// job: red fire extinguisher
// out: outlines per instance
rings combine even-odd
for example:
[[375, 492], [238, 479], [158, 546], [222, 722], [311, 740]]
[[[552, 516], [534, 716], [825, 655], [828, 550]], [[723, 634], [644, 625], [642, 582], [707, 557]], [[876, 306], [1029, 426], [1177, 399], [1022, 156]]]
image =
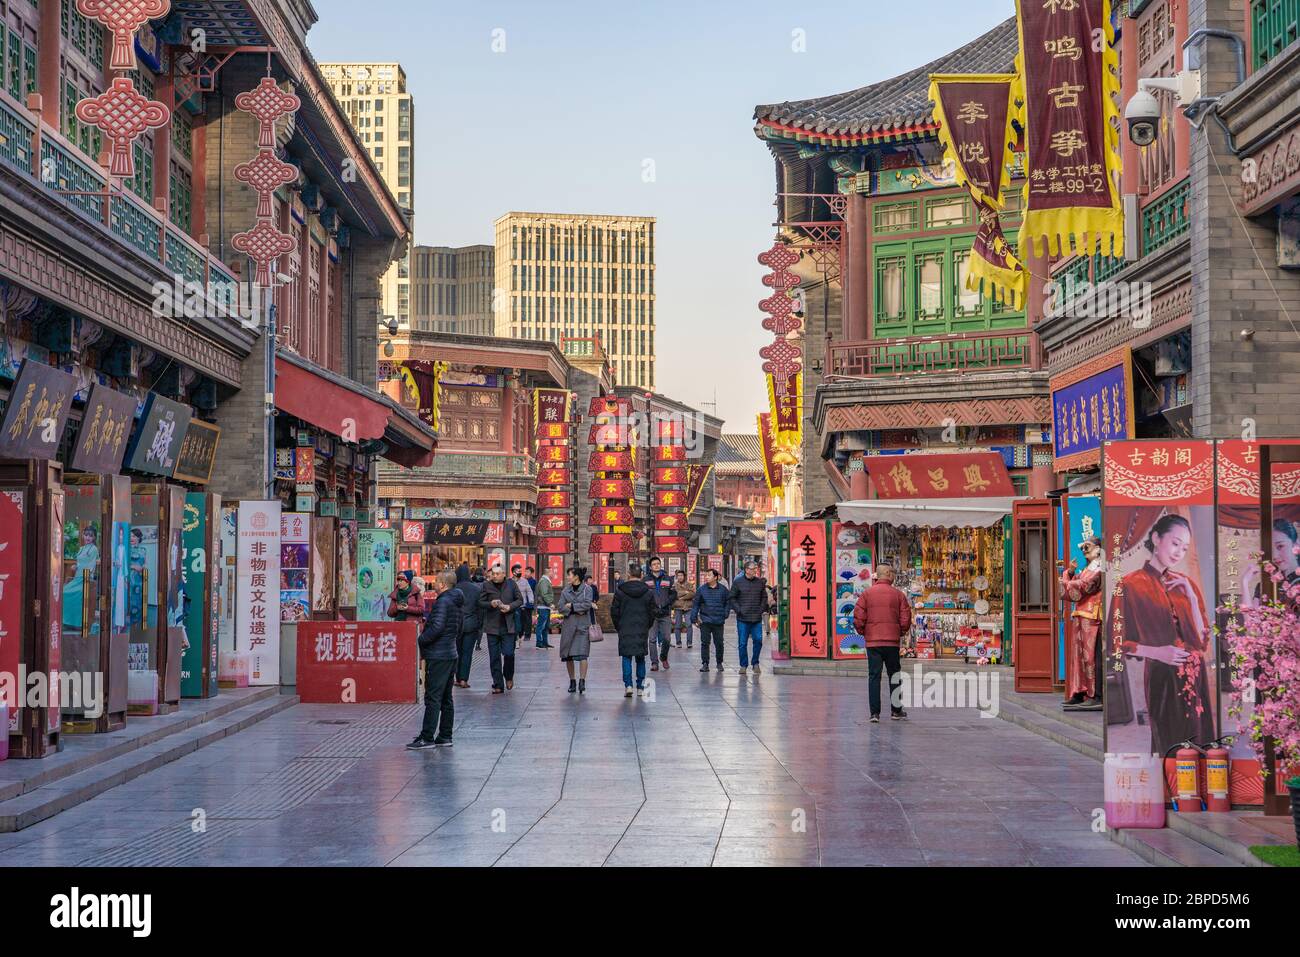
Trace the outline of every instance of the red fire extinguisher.
[[1230, 791], [1230, 753], [1223, 743], [1223, 738], [1211, 742], [1205, 752], [1206, 809], [1211, 812], [1226, 812], [1231, 810]]
[[1202, 750], [1192, 742], [1186, 741], [1166, 751], [1166, 760], [1169, 753], [1175, 751], [1173, 786], [1174, 809], [1182, 813], [1198, 813], [1203, 811], [1200, 783], [1200, 777]]

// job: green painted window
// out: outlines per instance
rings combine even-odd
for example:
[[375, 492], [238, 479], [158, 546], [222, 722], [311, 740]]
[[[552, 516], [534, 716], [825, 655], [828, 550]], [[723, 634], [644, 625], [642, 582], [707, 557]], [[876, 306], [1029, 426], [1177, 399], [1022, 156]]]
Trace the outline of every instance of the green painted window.
[[927, 200], [925, 204], [925, 229], [939, 229], [965, 225], [971, 222], [972, 216], [971, 204], [966, 196], [949, 196]]
[[874, 207], [874, 231], [879, 234], [915, 232], [919, 227], [918, 204], [915, 200], [911, 202], [879, 204]]
[[174, 225], [188, 233], [191, 226], [192, 192], [192, 185], [190, 177], [185, 171], [175, 167], [171, 172], [169, 180], [169, 217]]
[[[1024, 313], [999, 304], [991, 298], [965, 289], [973, 236], [967, 234], [880, 243], [874, 246], [875, 300], [873, 338], [889, 338], [1023, 328], [1026, 323]], [[1016, 238], [1014, 230], [1007, 237], [1014, 247]]]

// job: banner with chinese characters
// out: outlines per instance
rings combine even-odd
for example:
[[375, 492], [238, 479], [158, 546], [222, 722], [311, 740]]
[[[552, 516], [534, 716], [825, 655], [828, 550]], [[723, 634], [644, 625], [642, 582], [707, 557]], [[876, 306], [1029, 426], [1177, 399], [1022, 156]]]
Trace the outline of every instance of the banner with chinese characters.
[[297, 627], [297, 694], [303, 703], [341, 704], [415, 703], [416, 699], [416, 677], [418, 673], [418, 632], [421, 624], [416, 621], [355, 622], [330, 621], [326, 622], [304, 622]]
[[688, 477], [686, 496], [686, 507], [688, 515], [693, 513], [698, 504], [709, 477], [715, 466], [711, 463], [707, 465], [695, 464], [687, 465]]
[[589, 520], [591, 525], [616, 526], [630, 526], [634, 519], [633, 507], [620, 505], [610, 506], [592, 505]]
[[1012, 252], [997, 214], [1011, 185], [1012, 150], [1017, 137], [1011, 121], [1017, 117], [1013, 95], [1016, 77], [1013, 73], [968, 74], [934, 74], [930, 75], [930, 98], [934, 103], [934, 119], [939, 125], [939, 140], [945, 148], [944, 158], [952, 160], [957, 182], [970, 193], [979, 223], [967, 265], [966, 289], [985, 294], [1016, 309], [1023, 308], [1027, 278], [1024, 268]]
[[134, 397], [110, 389], [95, 382], [88, 399], [82, 424], [69, 465], [73, 470], [114, 474], [119, 472], [126, 449], [126, 442], [130, 435], [138, 402]]
[[31, 458], [44, 459], [56, 458], [76, 387], [76, 379], [72, 375], [26, 357], [10, 390], [3, 418], [0, 422], [0, 457], [19, 459]]
[[790, 523], [788, 538], [788, 555], [790, 607], [790, 636], [791, 656], [798, 658], [827, 658], [830, 645], [827, 529], [825, 521], [800, 521]]
[[767, 385], [774, 444], [797, 449], [802, 442], [802, 372], [795, 372], [788, 377], [784, 393], [778, 390], [775, 377], [769, 374], [765, 376]]
[[609, 500], [631, 500], [634, 496], [633, 481], [624, 479], [597, 479], [590, 484], [589, 491], [590, 498]]
[[430, 520], [425, 527], [422, 542], [426, 544], [445, 545], [480, 545], [484, 542], [490, 523], [481, 519], [444, 519]]
[[632, 535], [624, 533], [599, 533], [592, 535], [589, 551], [593, 553], [602, 553], [606, 554], [625, 553], [632, 551]]
[[1020, 248], [1051, 256], [1100, 254], [1116, 257], [1124, 256], [1124, 218], [1118, 184], [1121, 162], [1118, 142], [1121, 128], [1119, 66], [1111, 15], [1112, 0], [1017, 0], [1020, 47], [1016, 99], [1024, 104], [1026, 178], [1023, 220], [1020, 230]]
[[281, 503], [277, 501], [246, 501], [239, 502], [237, 524], [236, 611], [235, 651], [249, 654], [249, 685], [278, 685], [280, 652], [280, 569]]
[[651, 457], [654, 462], [659, 464], [680, 463], [685, 462], [687, 458], [687, 451], [684, 445], [678, 444], [660, 444], [653, 447], [651, 451]]
[[863, 462], [878, 496], [883, 499], [997, 497], [1013, 497], [1015, 493], [1002, 456], [994, 452], [922, 454], [894, 456], [865, 456]]
[[1134, 397], [1131, 350], [1126, 347], [1089, 361], [1050, 380], [1053, 422], [1053, 469], [1058, 472], [1095, 466], [1100, 462], [1102, 444], [1108, 441], [1134, 438]]
[[544, 467], [539, 469], [538, 478], [539, 486], [553, 487], [570, 485], [572, 472], [566, 467]]
[[763, 462], [765, 480], [770, 493], [775, 496], [783, 493], [784, 478], [782, 468], [775, 460], [777, 450], [773, 439], [770, 413], [760, 413], [757, 417], [757, 430]]
[[181, 447], [173, 473], [173, 478], [196, 484], [205, 485], [209, 482], [221, 433], [220, 427], [197, 419], [191, 419], [186, 435]]
[[312, 514], [297, 512], [283, 512], [281, 516], [280, 556], [280, 621], [288, 623], [295, 623], [309, 619], [311, 611], [311, 585], [310, 581], [312, 534]]
[[1218, 692], [1214, 627], [1215, 571], [1215, 467], [1213, 442], [1197, 440], [1106, 441], [1102, 451], [1102, 536], [1108, 565], [1105, 582], [1105, 751], [1163, 756], [1182, 741], [1208, 742], [1217, 738]]
[[572, 514], [567, 512], [560, 512], [556, 513], [544, 513], [538, 520], [538, 531], [549, 536], [555, 533], [569, 532], [572, 528]]
[[545, 427], [551, 424], [565, 424], [569, 422], [570, 414], [570, 394], [568, 390], [558, 389], [539, 388], [534, 390], [533, 414], [534, 424], [534, 436], [538, 439], [555, 437], [543, 434]]
[[564, 490], [556, 490], [549, 489], [539, 491], [537, 506], [542, 509], [566, 509], [570, 507], [572, 500], [571, 492]]
[[538, 462], [545, 465], [564, 465], [569, 462], [570, 454], [568, 446], [560, 444], [541, 445], [537, 450], [536, 457]]
[[[628, 420], [632, 407], [630, 398], [593, 396], [587, 411], [595, 420], [590, 431], [589, 442], [593, 447], [588, 466], [598, 475], [590, 483], [589, 494], [597, 505], [618, 509], [618, 514], [634, 512], [636, 458], [629, 447]], [[602, 523], [594, 525], [589, 551], [594, 554], [609, 554], [633, 551], [630, 523]]]
[[624, 472], [632, 471], [634, 466], [632, 453], [628, 451], [592, 451], [589, 458], [589, 467], [592, 471], [605, 472], [613, 471]]
[[441, 378], [450, 365], [445, 361], [408, 359], [397, 367], [398, 374], [404, 385], [406, 398], [415, 404], [418, 416], [434, 430], [438, 431], [440, 424], [441, 398], [442, 393]]
[[126, 467], [135, 471], [169, 477], [173, 474], [180, 448], [187, 433], [191, 415], [189, 407], [150, 391], [147, 397], [136, 428], [126, 453]]

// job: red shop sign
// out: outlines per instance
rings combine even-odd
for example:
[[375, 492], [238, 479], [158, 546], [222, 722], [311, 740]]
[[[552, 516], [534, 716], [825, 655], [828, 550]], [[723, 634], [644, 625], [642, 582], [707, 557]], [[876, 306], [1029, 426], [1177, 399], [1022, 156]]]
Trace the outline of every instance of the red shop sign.
[[597, 451], [590, 454], [589, 465], [591, 470], [609, 472], [613, 471], [624, 472], [631, 471], [634, 467], [632, 455], [630, 452], [619, 452]]
[[568, 491], [558, 490], [545, 490], [538, 493], [538, 508], [568, 508], [571, 504], [571, 496]]
[[879, 497], [887, 499], [929, 498], [1013, 497], [1015, 493], [1001, 455], [993, 452], [976, 453], [926, 454], [887, 456], [865, 456], [863, 461]]
[[568, 532], [572, 527], [572, 515], [568, 513], [546, 513], [541, 516], [538, 523], [538, 528], [540, 532], [546, 533], [563, 531]]
[[424, 544], [426, 536], [426, 526], [424, 522], [408, 520], [402, 522], [402, 539], [405, 544]]
[[686, 553], [688, 549], [686, 537], [682, 536], [668, 536], [664, 537], [656, 537], [653, 541], [653, 547], [658, 553], [671, 554]]
[[593, 498], [604, 499], [630, 499], [634, 497], [633, 483], [628, 480], [616, 480], [609, 479], [592, 481], [588, 494]]
[[826, 526], [824, 521], [790, 522], [789, 537], [790, 611], [789, 609], [791, 653], [793, 657], [826, 658], [830, 640], [829, 629], [827, 578], [828, 572]]
[[1214, 501], [1214, 466], [1213, 443], [1208, 440], [1110, 441], [1104, 444], [1102, 456], [1104, 500], [1106, 506], [1126, 504], [1151, 505], [1166, 503], [1185, 505], [1212, 505]]
[[656, 508], [683, 507], [687, 504], [686, 492], [678, 489], [655, 489], [653, 495], [653, 503]]
[[563, 445], [548, 445], [539, 448], [537, 454], [538, 461], [547, 464], [567, 464], [569, 460], [570, 454], [568, 447]]
[[617, 534], [604, 533], [593, 535], [588, 552], [598, 554], [628, 553], [632, 551], [632, 537], [627, 534]]
[[297, 693], [303, 703], [415, 703], [416, 694], [418, 622], [364, 622], [330, 621], [326, 622], [300, 622], [297, 627]]
[[538, 538], [538, 554], [543, 555], [562, 555], [572, 551], [572, 540], [569, 536], [549, 537]]
[[688, 523], [686, 515], [681, 512], [660, 512], [655, 515], [655, 530], [678, 531], [686, 528]]
[[[1260, 441], [1250, 442], [1240, 440], [1220, 440], [1217, 444], [1218, 454], [1217, 467], [1218, 501], [1220, 505], [1258, 505], [1260, 501]], [[1271, 469], [1273, 499], [1275, 503], [1300, 501], [1300, 464], [1274, 462]], [[1300, 444], [1295, 440], [1268, 440], [1269, 446]]]
[[568, 468], [551, 467], [541, 469], [539, 473], [538, 482], [539, 486], [562, 486], [570, 484], [571, 478], [571, 474]]
[[592, 506], [590, 514], [590, 524], [594, 525], [615, 526], [627, 526], [633, 523], [633, 509], [629, 506]]
[[687, 480], [685, 467], [678, 466], [671, 467], [660, 467], [652, 470], [652, 481], [657, 485], [685, 485]]
[[670, 462], [681, 462], [686, 460], [687, 451], [684, 445], [659, 445], [654, 448], [653, 453], [654, 460], [661, 463]]

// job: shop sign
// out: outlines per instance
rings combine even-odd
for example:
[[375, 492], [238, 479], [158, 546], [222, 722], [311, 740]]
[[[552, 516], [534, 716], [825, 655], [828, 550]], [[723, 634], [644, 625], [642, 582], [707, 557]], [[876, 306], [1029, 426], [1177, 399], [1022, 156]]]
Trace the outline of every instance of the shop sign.
[[538, 523], [539, 531], [546, 533], [568, 531], [572, 529], [572, 513], [546, 513], [541, 516]]
[[1134, 438], [1134, 399], [1131, 351], [1127, 347], [1090, 361], [1051, 380], [1053, 467], [1056, 472], [1099, 465], [1103, 443]]
[[280, 556], [281, 502], [277, 501], [241, 501], [238, 507], [237, 542], [237, 569], [236, 650], [250, 653], [250, 685], [279, 685], [280, 601]]
[[[4, 488], [0, 493], [0, 674], [17, 675], [24, 630], [24, 572], [25, 491]], [[12, 681], [5, 685], [6, 697], [0, 700], [8, 708], [10, 728], [0, 727], [0, 734], [8, 734], [14, 727], [19, 705], [16, 686]]]
[[623, 480], [603, 479], [593, 481], [590, 486], [589, 493], [592, 498], [629, 500], [634, 497], [634, 490], [632, 480]]
[[92, 387], [82, 421], [82, 426], [69, 463], [70, 468], [80, 471], [116, 474], [120, 469], [138, 403], [134, 397], [116, 391], [97, 383]]
[[682, 490], [673, 488], [674, 489], [654, 489], [653, 494], [653, 503], [656, 508], [673, 508], [684, 507], [687, 502], [687, 492]]
[[665, 554], [670, 553], [678, 553], [683, 554], [687, 552], [687, 539], [683, 536], [665, 536], [653, 538], [653, 547], [656, 552]]
[[549, 464], [568, 464], [570, 456], [570, 451], [568, 447], [563, 445], [550, 445], [540, 447], [537, 451], [537, 459], [540, 463]]
[[489, 522], [485, 532], [483, 542], [484, 545], [500, 545], [504, 544], [505, 530], [504, 522]]
[[567, 468], [553, 467], [549, 468], [543, 468], [539, 471], [538, 482], [539, 486], [549, 487], [570, 485], [571, 479], [571, 471]]
[[538, 438], [542, 438], [542, 429], [548, 425], [565, 423], [569, 422], [570, 404], [570, 394], [567, 390], [538, 388], [534, 392], [534, 433]]
[[592, 535], [589, 552], [595, 554], [606, 554], [627, 553], [633, 551], [631, 534], [611, 533], [602, 533]]
[[593, 451], [589, 458], [589, 468], [594, 471], [609, 472], [631, 472], [634, 467], [632, 452]]
[[542, 555], [566, 554], [572, 550], [572, 539], [568, 536], [555, 537], [551, 536], [544, 536], [538, 539], [538, 552]]
[[672, 467], [657, 467], [652, 470], [652, 480], [655, 485], [687, 485], [686, 469], [680, 465]]
[[688, 523], [684, 512], [659, 512], [654, 515], [655, 523], [655, 530], [660, 531], [679, 531], [685, 529]]
[[564, 441], [570, 439], [572, 434], [572, 427], [569, 423], [557, 422], [543, 423], [537, 430], [537, 439], [545, 441]]
[[483, 542], [490, 523], [479, 519], [443, 519], [429, 522], [423, 542], [428, 544], [449, 545], [479, 545]]
[[538, 493], [538, 508], [569, 508], [571, 504], [571, 496], [568, 491], [560, 490], [545, 490]]
[[405, 544], [424, 544], [426, 540], [426, 523], [419, 521], [407, 520], [402, 523], [401, 529], [402, 531], [402, 542]]
[[153, 392], [149, 392], [145, 404], [126, 457], [126, 467], [134, 471], [168, 477], [173, 474], [181, 446], [187, 433], [191, 415], [189, 408]]
[[630, 414], [632, 409], [631, 399], [626, 397], [612, 396], [594, 396], [589, 400], [588, 416], [606, 415], [615, 416], [626, 416]]
[[388, 598], [394, 587], [394, 571], [395, 533], [393, 529], [362, 528], [357, 533], [356, 573], [357, 577], [356, 597], [357, 619], [361, 621], [386, 621]]
[[993, 497], [1013, 497], [1015, 493], [1001, 455], [991, 452], [974, 453], [926, 454], [906, 456], [869, 456], [863, 461], [879, 497], [883, 499]]
[[209, 482], [221, 433], [220, 427], [197, 419], [191, 419], [177, 459], [173, 477], [180, 480], [203, 485]]
[[332, 622], [304, 622], [297, 627], [297, 694], [303, 703], [341, 704], [412, 703], [416, 701], [416, 676], [418, 672], [418, 621]]
[[311, 565], [311, 514], [302, 512], [285, 512], [280, 515], [280, 620], [291, 623], [305, 620], [311, 616], [311, 594], [308, 581]]
[[687, 457], [687, 451], [684, 445], [658, 445], [653, 450], [653, 460], [660, 463], [679, 462], [684, 462]]
[[589, 520], [591, 525], [616, 526], [630, 526], [634, 519], [634, 509], [629, 506], [592, 506]]
[[791, 653], [793, 657], [826, 658], [830, 639], [828, 616], [828, 562], [826, 525], [823, 521], [791, 522], [788, 538], [790, 579]]
[[30, 458], [52, 460], [56, 457], [76, 386], [76, 380], [72, 375], [26, 357], [10, 391], [10, 395], [0, 427], [0, 457], [19, 459]]

